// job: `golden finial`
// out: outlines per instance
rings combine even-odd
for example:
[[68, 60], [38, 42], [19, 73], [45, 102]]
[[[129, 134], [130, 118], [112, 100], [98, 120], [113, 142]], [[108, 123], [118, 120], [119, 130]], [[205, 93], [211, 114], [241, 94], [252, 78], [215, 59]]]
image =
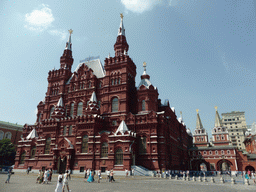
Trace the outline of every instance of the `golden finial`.
[[146, 67], [146, 62], [144, 60], [143, 65], [143, 67]]
[[219, 107], [215, 106], [215, 109], [217, 112], [217, 108]]
[[197, 114], [199, 110], [200, 109], [196, 109]]
[[73, 32], [73, 30], [71, 29], [69, 30], [68, 30], [70, 34], [70, 36]]
[[122, 18], [123, 20], [123, 16], [124, 17], [122, 13], [120, 13], [121, 20]]

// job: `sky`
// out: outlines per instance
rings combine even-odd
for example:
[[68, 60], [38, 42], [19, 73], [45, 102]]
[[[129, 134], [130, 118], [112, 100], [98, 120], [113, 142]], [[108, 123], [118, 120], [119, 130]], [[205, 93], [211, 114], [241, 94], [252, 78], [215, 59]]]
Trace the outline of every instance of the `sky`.
[[256, 97], [255, 93], [256, 75], [256, 13], [256, 2], [252, 0], [241, 1], [236, 0], [102, 0], [86, 1], [82, 0], [70, 1], [33, 0], [29, 1], [1, 0], [0, 5], [1, 40], [0, 47], [0, 62], [1, 68], [0, 83], [0, 120], [20, 124], [34, 124], [36, 120], [36, 108], [38, 104], [45, 96], [48, 84], [47, 79], [49, 70], [60, 68], [60, 57], [63, 53], [68, 36], [68, 30], [73, 28], [72, 41], [72, 48], [74, 61], [72, 71], [76, 68], [80, 61], [90, 56], [99, 56], [102, 64], [108, 55], [114, 56], [114, 47], [120, 23], [120, 13], [124, 14], [124, 25], [126, 32], [126, 38], [129, 45], [129, 55], [133, 60], [137, 67], [136, 86], [140, 81], [140, 76], [143, 72], [143, 62], [147, 62], [147, 72], [150, 76], [151, 83], [158, 88], [159, 98], [163, 101], [168, 98], [171, 106], [175, 108], [176, 114], [179, 118], [181, 110], [186, 127], [194, 131], [196, 126], [196, 109], [198, 109], [204, 128], [210, 133], [214, 126], [215, 112], [216, 105], [220, 114], [233, 111], [244, 111], [247, 124], [252, 124], [255, 120], [255, 105]]

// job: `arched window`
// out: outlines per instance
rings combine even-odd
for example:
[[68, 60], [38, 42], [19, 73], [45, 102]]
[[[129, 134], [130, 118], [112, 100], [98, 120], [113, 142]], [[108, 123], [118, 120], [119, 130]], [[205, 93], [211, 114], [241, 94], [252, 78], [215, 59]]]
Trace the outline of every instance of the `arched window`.
[[49, 154], [50, 152], [50, 151], [51, 137], [48, 137], [46, 141], [45, 148], [45, 154]]
[[118, 98], [114, 98], [112, 101], [112, 112], [117, 112], [118, 110]]
[[100, 109], [101, 105], [101, 101], [98, 101], [98, 106]]
[[103, 141], [101, 148], [101, 157], [108, 157], [108, 143], [104, 142]]
[[121, 84], [121, 78], [118, 78], [118, 84]]
[[54, 107], [55, 106], [51, 107], [50, 112], [50, 118], [49, 116], [50, 120], [52, 116], [54, 111]]
[[36, 146], [33, 146], [31, 150], [31, 157], [29, 158], [35, 158], [36, 148]]
[[218, 153], [217, 149], [215, 152], [216, 156]]
[[91, 88], [91, 82], [89, 82], [89, 88]]
[[142, 137], [140, 137], [139, 140], [139, 154], [145, 154], [146, 152], [146, 137], [144, 136]]
[[70, 117], [73, 117], [74, 109], [74, 103], [71, 103], [70, 110]]
[[117, 79], [115, 79], [115, 84], [117, 84]]
[[24, 151], [23, 151], [20, 158], [20, 164], [24, 164], [26, 152]]
[[69, 129], [69, 136], [72, 135], [72, 126], [70, 126]]
[[142, 100], [142, 111], [145, 111], [145, 100]]
[[77, 111], [77, 116], [81, 116], [83, 112], [83, 102], [79, 102], [78, 104]]
[[111, 80], [111, 85], [114, 85], [114, 79]]
[[64, 126], [63, 131], [63, 136], [65, 136], [67, 131], [67, 126]]
[[1, 141], [4, 137], [4, 132], [0, 130], [0, 139]]
[[82, 139], [82, 148], [81, 152], [83, 153], [87, 153], [88, 151], [88, 135], [84, 135]]
[[115, 165], [123, 165], [123, 153], [122, 148], [121, 150], [120, 148], [116, 150], [115, 155]]
[[102, 86], [102, 82], [100, 80], [98, 87], [101, 88]]
[[7, 139], [11, 139], [12, 135], [11, 132], [6, 132], [5, 135], [6, 140]]
[[41, 120], [41, 113], [39, 113], [38, 118], [38, 122], [42, 121]]

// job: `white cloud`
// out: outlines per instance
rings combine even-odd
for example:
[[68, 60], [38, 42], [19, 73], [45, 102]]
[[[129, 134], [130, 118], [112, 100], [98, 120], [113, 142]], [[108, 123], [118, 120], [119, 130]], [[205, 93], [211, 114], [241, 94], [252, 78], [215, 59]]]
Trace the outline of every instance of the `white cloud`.
[[160, 0], [121, 0], [121, 2], [125, 7], [127, 9], [133, 12], [139, 13], [143, 13], [142, 12], [151, 10], [155, 5], [162, 3], [162, 1]]
[[125, 7], [127, 10], [138, 13], [143, 13], [141, 12], [152, 10], [154, 6], [160, 5], [164, 5], [175, 6], [178, 4], [178, 0], [121, 0], [121, 2]]
[[31, 12], [32, 13], [28, 13], [25, 15], [25, 19], [26, 23], [25, 28], [26, 28], [33, 31], [39, 31], [39, 32], [47, 29], [51, 24], [54, 20], [53, 13], [52, 15], [52, 10], [50, 9], [48, 5], [42, 4], [41, 7], [43, 8], [39, 9], [36, 9]]
[[67, 38], [68, 33], [63, 30], [63, 31], [58, 30], [54, 29], [55, 30], [49, 30], [48, 33], [55, 36], [59, 36], [61, 39], [62, 40], [68, 39]]

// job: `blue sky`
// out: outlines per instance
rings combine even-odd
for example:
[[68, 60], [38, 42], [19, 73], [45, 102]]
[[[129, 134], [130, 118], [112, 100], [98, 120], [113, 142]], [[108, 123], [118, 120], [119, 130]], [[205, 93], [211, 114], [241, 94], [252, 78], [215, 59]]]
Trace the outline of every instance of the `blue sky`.
[[63, 52], [68, 35], [68, 29], [73, 28], [72, 45], [74, 62], [72, 70], [74, 70], [81, 60], [90, 56], [100, 56], [102, 63], [109, 53], [112, 57], [114, 53], [113, 46], [115, 42], [120, 22], [119, 14], [123, 13], [127, 39], [129, 46], [129, 55], [134, 61], [137, 67], [136, 83], [138, 86], [143, 71], [142, 62], [147, 61], [147, 72], [151, 77], [152, 84], [158, 88], [159, 96], [162, 100], [169, 99], [171, 107], [175, 107], [177, 117], [182, 111], [185, 124], [194, 132], [196, 121], [196, 109], [199, 109], [200, 116], [204, 127], [210, 132], [214, 125], [215, 110], [213, 106], [218, 106], [219, 113], [235, 111], [245, 111], [247, 124], [251, 124], [255, 119], [255, 114], [256, 53], [256, 28], [255, 1], [249, 0], [244, 1], [200, 0], [106, 0], [84, 1], [80, 0], [72, 1], [58, 1], [42, 0], [24, 1], [2, 0], [0, 4], [1, 42], [0, 52], [1, 64], [0, 89], [1, 93], [0, 106], [0, 120], [23, 124], [27, 123], [32, 124], [36, 121], [35, 109], [37, 105], [45, 96], [47, 89], [47, 79], [48, 71], [54, 68], [59, 68], [59, 59]]

